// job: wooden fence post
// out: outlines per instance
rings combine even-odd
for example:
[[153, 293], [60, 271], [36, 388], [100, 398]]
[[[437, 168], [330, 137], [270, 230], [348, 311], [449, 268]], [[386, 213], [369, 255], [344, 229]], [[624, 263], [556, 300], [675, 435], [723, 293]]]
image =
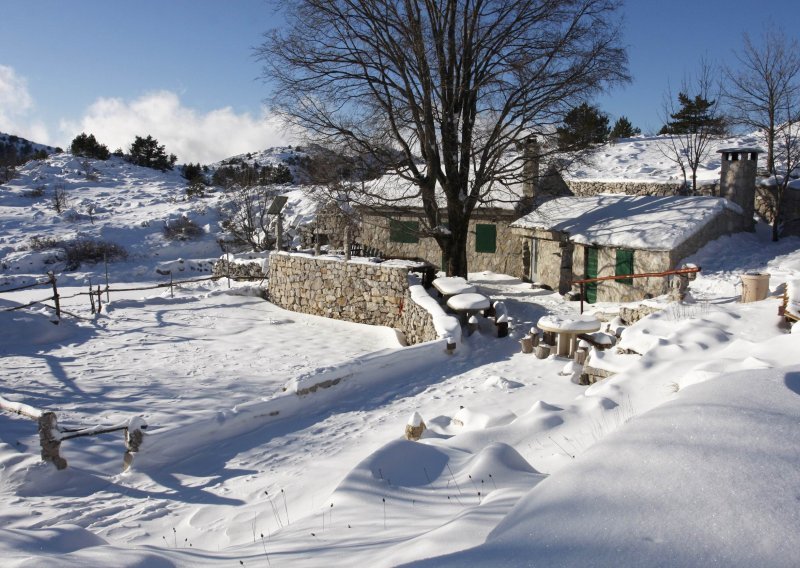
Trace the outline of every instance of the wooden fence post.
[[100, 313], [102, 308], [101, 304], [101, 300], [102, 294], [101, 289], [99, 285], [97, 285], [97, 312]]
[[143, 433], [142, 429], [147, 427], [143, 420], [139, 419], [134, 419], [125, 430], [125, 437], [126, 451], [123, 460], [123, 472], [128, 470], [133, 462], [134, 454], [138, 452], [143, 441]]
[[41, 452], [41, 456], [44, 461], [51, 461], [59, 471], [67, 467], [67, 461], [59, 455], [61, 442], [58, 436], [59, 432], [57, 426], [57, 421], [55, 413], [51, 412], [44, 412], [38, 419], [38, 429], [40, 438]]
[[109, 282], [108, 263], [107, 254], [104, 254], [105, 274], [105, 283], [106, 295], [106, 299], [107, 305], [110, 301]]
[[57, 288], [56, 279], [54, 273], [51, 271], [47, 273], [47, 274], [50, 281], [52, 285], [53, 291], [53, 298], [56, 312], [56, 316], [59, 321], [61, 317], [60, 302], [58, 291]]
[[96, 314], [96, 308], [94, 298], [94, 293], [91, 284], [89, 286], [89, 295], [91, 307], [91, 312], [92, 314]]

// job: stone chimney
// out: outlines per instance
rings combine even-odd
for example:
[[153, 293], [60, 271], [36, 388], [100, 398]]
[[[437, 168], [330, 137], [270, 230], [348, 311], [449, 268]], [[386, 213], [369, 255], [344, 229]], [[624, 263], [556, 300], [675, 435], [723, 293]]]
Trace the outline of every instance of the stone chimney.
[[720, 195], [740, 206], [743, 211], [743, 227], [747, 230], [753, 230], [753, 220], [755, 201], [757, 165], [758, 154], [763, 152], [760, 148], [731, 148], [718, 150], [721, 155], [720, 190]]
[[535, 136], [529, 136], [522, 142], [523, 172], [523, 193], [524, 197], [531, 200], [536, 197], [536, 191], [538, 187], [539, 179], [540, 153], [540, 146]]

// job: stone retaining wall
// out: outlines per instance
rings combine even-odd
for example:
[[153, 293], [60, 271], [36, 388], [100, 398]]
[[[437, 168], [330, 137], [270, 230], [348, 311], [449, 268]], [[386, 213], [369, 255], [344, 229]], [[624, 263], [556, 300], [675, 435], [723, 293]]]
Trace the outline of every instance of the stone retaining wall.
[[572, 193], [577, 196], [591, 196], [603, 193], [614, 193], [632, 195], [640, 195], [663, 196], [679, 195], [683, 187], [683, 182], [664, 183], [641, 181], [589, 181], [567, 180], [566, 183]]
[[244, 279], [265, 278], [267, 275], [266, 264], [269, 253], [254, 253], [251, 255], [238, 255], [226, 254], [221, 256], [214, 264], [212, 273], [216, 278], [229, 277], [235, 279], [240, 278]]
[[316, 257], [300, 254], [271, 254], [269, 261], [269, 300], [279, 306], [293, 311], [359, 323], [385, 326], [398, 329], [404, 333], [408, 344], [414, 344], [438, 338], [431, 314], [412, 300], [409, 288], [408, 268], [360, 261], [347, 262], [337, 257]]
[[[783, 231], [783, 235], [800, 235], [800, 191], [788, 187], [785, 192], [782, 207], [782, 217], [784, 221]], [[755, 209], [758, 214], [770, 224], [774, 219], [776, 196], [776, 191], [774, 187], [767, 187], [762, 185], [758, 187], [755, 200]]]

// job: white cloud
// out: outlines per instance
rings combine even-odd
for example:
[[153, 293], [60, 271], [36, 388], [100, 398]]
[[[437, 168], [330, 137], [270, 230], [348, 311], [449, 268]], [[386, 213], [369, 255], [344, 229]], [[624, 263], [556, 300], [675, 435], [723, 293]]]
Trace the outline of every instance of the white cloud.
[[12, 67], [0, 65], [0, 131], [21, 136], [38, 143], [51, 144], [48, 130], [44, 124], [39, 120], [30, 117], [31, 112], [34, 108], [34, 102], [29, 92], [26, 79], [18, 74]]
[[198, 162], [206, 164], [234, 155], [294, 143], [295, 139], [276, 119], [269, 119], [265, 116], [255, 117], [249, 113], [237, 114], [229, 106], [205, 113], [183, 106], [178, 95], [167, 90], [149, 93], [130, 101], [119, 98], [100, 98], [89, 107], [82, 118], [77, 121], [62, 120], [60, 127], [64, 137], [70, 139], [82, 132], [91, 133], [112, 151], [118, 148], [127, 150], [136, 136], [151, 135], [166, 147], [167, 152], [177, 154], [179, 162]]

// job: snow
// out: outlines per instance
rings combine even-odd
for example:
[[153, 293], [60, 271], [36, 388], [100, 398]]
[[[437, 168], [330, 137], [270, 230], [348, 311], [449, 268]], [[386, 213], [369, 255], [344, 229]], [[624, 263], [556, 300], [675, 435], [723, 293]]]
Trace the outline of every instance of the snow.
[[463, 277], [439, 277], [433, 281], [433, 286], [445, 296], [449, 296], [457, 294], [476, 293], [477, 291], [476, 287], [470, 284]]
[[[686, 303], [650, 302], [665, 309], [623, 329], [617, 344], [590, 358], [618, 374], [588, 387], [577, 385], [573, 362], [555, 356], [542, 360], [520, 352], [519, 340], [543, 318], [579, 321], [578, 304], [505, 275], [470, 273], [469, 281], [502, 306], [510, 337], [499, 338], [483, 327], [463, 338], [458, 324], [420, 284], [410, 286], [413, 300], [433, 314], [438, 340], [404, 348], [396, 331], [289, 312], [262, 300], [263, 288], [223, 280], [188, 283], [173, 288], [114, 292], [100, 314], [91, 314], [86, 296], [76, 295], [106, 278], [103, 262], [57, 273], [63, 308], [77, 315], [51, 324], [52, 310], [39, 306], [11, 312], [5, 310], [52, 294], [47, 286], [1, 294], [0, 395], [9, 404], [54, 411], [64, 427], [149, 426], [130, 469], [122, 474], [123, 438], [121, 432], [64, 441], [60, 450], [70, 465], [62, 472], [41, 461], [36, 421], [0, 412], [0, 552], [4, 565], [157, 566], [382, 566], [671, 565], [792, 566], [800, 543], [800, 511], [795, 498], [800, 482], [800, 383], [800, 333], [791, 333], [777, 313], [786, 283], [793, 298], [800, 275], [800, 238], [771, 242], [768, 228], [760, 225], [755, 232], [724, 237], [699, 250], [689, 261], [703, 267]], [[67, 154], [23, 168], [22, 177], [0, 189], [0, 260], [15, 259], [1, 274], [7, 288], [40, 280], [56, 253], [18, 260], [31, 235], [72, 237], [81, 234], [113, 240], [130, 251], [129, 259], [108, 264], [111, 288], [146, 288], [167, 280], [156, 268], [191, 274], [219, 255], [217, 197], [187, 201], [177, 175], [142, 170], [118, 161], [96, 164], [101, 181], [87, 182]], [[96, 202], [95, 218], [64, 219], [43, 202], [21, 195], [37, 184], [60, 181], [74, 199]], [[208, 230], [195, 242], [167, 242], [161, 231], [162, 221], [184, 213]], [[738, 303], [742, 273], [769, 272], [771, 293], [763, 302]], [[427, 430], [418, 443], [403, 439], [406, 424], [424, 416]], [[314, 214], [307, 197], [298, 188], [293, 211], [297, 219]], [[598, 312], [615, 313], [619, 305], [598, 304]]]
[[458, 311], [469, 311], [484, 310], [490, 307], [490, 299], [483, 295], [476, 293], [461, 293], [451, 296], [447, 301], [447, 306], [453, 310]]
[[670, 196], [632, 196], [613, 194], [603, 194], [589, 197], [561, 197], [544, 203], [534, 211], [513, 223], [512, 227], [541, 229], [566, 232], [575, 243], [649, 250], [671, 250], [687, 240], [722, 213], [725, 208], [735, 205], [722, 198]]
[[786, 295], [787, 299], [786, 312], [795, 318], [800, 319], [800, 279], [793, 280], [789, 280], [786, 284]]
[[540, 329], [548, 331], [569, 332], [574, 332], [579, 333], [595, 331], [600, 328], [600, 322], [596, 317], [588, 315], [584, 315], [572, 317], [567, 317], [556, 315], [550, 315], [540, 318], [536, 325]]
[[[648, 136], [642, 135], [605, 144], [590, 150], [569, 166], [564, 174], [564, 178], [579, 181], [624, 182], [683, 183], [683, 177], [677, 165], [665, 155], [664, 148], [671, 147], [670, 136]], [[699, 185], [713, 184], [718, 180], [721, 167], [720, 151], [724, 150], [765, 147], [763, 137], [757, 134], [745, 134], [724, 139], [711, 141], [707, 158], [699, 164], [697, 175]]]
[[422, 424], [424, 424], [424, 421], [418, 412], [415, 411], [410, 417], [407, 423], [407, 425], [414, 427], [418, 427]]

